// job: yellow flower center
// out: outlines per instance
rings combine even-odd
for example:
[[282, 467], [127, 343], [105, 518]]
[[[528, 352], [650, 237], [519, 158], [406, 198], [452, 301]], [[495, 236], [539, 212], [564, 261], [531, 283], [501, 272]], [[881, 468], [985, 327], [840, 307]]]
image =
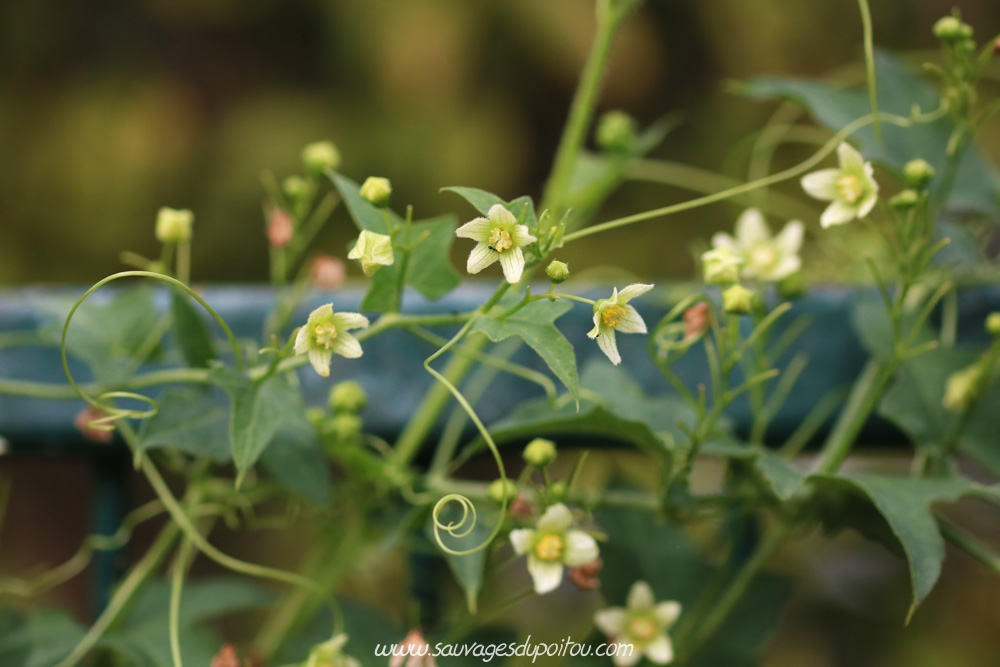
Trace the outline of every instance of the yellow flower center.
[[317, 324], [314, 329], [316, 345], [324, 348], [328, 350], [332, 348], [334, 339], [338, 336], [337, 328], [331, 323], [327, 322], [325, 323]]
[[602, 311], [601, 318], [604, 324], [609, 327], [614, 328], [618, 326], [622, 318], [626, 315], [627, 311], [624, 307], [617, 305], [606, 306]]
[[749, 253], [749, 258], [752, 265], [761, 268], [771, 268], [776, 262], [778, 257], [772, 245], [768, 243], [759, 243], [750, 249]]
[[557, 562], [562, 558], [564, 547], [564, 540], [560, 535], [550, 534], [542, 537], [535, 546], [535, 555], [543, 561], [552, 562]]
[[633, 639], [643, 642], [647, 642], [653, 639], [658, 635], [660, 630], [658, 626], [652, 618], [646, 615], [634, 617], [629, 623], [628, 630], [628, 636]]
[[864, 193], [864, 188], [859, 178], [851, 173], [838, 178], [835, 186], [837, 197], [849, 205], [853, 205], [861, 198]]
[[491, 247], [497, 252], [501, 253], [511, 248], [513, 244], [511, 236], [508, 232], [498, 228], [492, 228], [489, 241]]

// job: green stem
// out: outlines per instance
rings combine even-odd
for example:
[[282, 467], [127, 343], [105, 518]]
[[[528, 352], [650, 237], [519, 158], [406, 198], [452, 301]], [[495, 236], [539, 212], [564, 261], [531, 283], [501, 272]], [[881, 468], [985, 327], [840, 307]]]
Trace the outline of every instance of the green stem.
[[190, 540], [184, 538], [181, 543], [174, 561], [173, 567], [169, 608], [169, 633], [171, 652], [174, 667], [183, 667], [183, 662], [180, 643], [179, 622], [181, 596], [185, 575], [193, 553], [193, 546]]
[[876, 142], [881, 144], [882, 134], [878, 108], [876, 76], [874, 57], [873, 30], [871, 15], [868, 0], [858, 0], [858, 4], [862, 21], [867, 85], [870, 105], [874, 119], [874, 131]]
[[1000, 555], [974, 537], [947, 520], [938, 518], [938, 524], [944, 537], [970, 555], [978, 560], [996, 573], [1000, 574]]

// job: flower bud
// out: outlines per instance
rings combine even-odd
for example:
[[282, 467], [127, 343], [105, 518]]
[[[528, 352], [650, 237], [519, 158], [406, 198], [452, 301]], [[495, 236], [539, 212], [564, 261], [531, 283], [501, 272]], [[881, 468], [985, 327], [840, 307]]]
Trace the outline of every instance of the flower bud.
[[308, 181], [300, 176], [293, 175], [284, 179], [282, 186], [283, 191], [291, 200], [299, 200], [305, 198], [311, 193], [312, 189]]
[[392, 193], [391, 183], [388, 179], [380, 177], [368, 177], [361, 186], [360, 191], [360, 196], [373, 205], [379, 208], [383, 208], [387, 206]]
[[510, 501], [517, 497], [517, 484], [513, 481], [509, 479], [495, 479], [488, 487], [487, 491], [489, 498], [498, 504], [502, 504], [505, 500]]
[[938, 20], [933, 27], [933, 32], [936, 37], [942, 41], [951, 43], [970, 39], [974, 33], [972, 27], [962, 21], [956, 16], [947, 16]]
[[555, 443], [549, 440], [541, 438], [536, 438], [529, 443], [525, 448], [522, 455], [524, 460], [529, 464], [539, 469], [544, 468], [551, 464], [556, 459], [556, 447]]
[[722, 294], [723, 311], [729, 314], [741, 315], [746, 315], [752, 312], [755, 300], [755, 294], [750, 290], [738, 284], [736, 284], [726, 289]]
[[561, 283], [568, 279], [570, 275], [569, 267], [565, 262], [554, 260], [546, 267], [546, 275], [548, 276], [552, 283], [557, 284]]
[[85, 439], [102, 444], [107, 444], [113, 441], [114, 437], [114, 428], [110, 424], [106, 425], [91, 424], [94, 422], [108, 416], [104, 411], [91, 406], [87, 406], [80, 411], [76, 416], [74, 420], [74, 427], [82, 433]]
[[683, 315], [684, 330], [683, 337], [683, 342], [688, 342], [699, 339], [709, 328], [711, 316], [708, 303], [702, 301], [687, 309]]
[[907, 189], [900, 192], [891, 198], [889, 202], [893, 208], [902, 209], [908, 209], [918, 205], [920, 200], [920, 194], [915, 190], [911, 189]]
[[361, 418], [355, 414], [351, 413], [339, 413], [324, 422], [321, 428], [323, 435], [331, 437], [340, 442], [346, 442], [355, 440], [361, 434], [363, 422]]
[[271, 248], [278, 249], [285, 247], [291, 242], [294, 236], [294, 221], [288, 213], [281, 209], [275, 209], [271, 214], [268, 220], [266, 228], [266, 234]]
[[621, 111], [611, 111], [604, 114], [599, 121], [595, 137], [597, 145], [605, 151], [615, 153], [629, 153], [634, 149], [637, 138], [637, 122], [627, 114]]
[[570, 580], [582, 591], [590, 591], [598, 589], [600, 586], [599, 574], [603, 566], [603, 560], [599, 558], [591, 562], [581, 566], [570, 569], [569, 574]]
[[348, 254], [348, 258], [359, 260], [366, 276], [371, 276], [384, 265], [392, 265], [394, 261], [394, 256], [391, 237], [364, 229], [360, 234], [355, 245]]
[[987, 317], [985, 321], [985, 327], [987, 332], [994, 337], [1000, 337], [1000, 312], [992, 312]]
[[744, 259], [728, 248], [717, 248], [703, 253], [702, 257], [704, 278], [707, 284], [732, 284], [738, 282]]
[[179, 210], [163, 207], [158, 210], [155, 231], [155, 237], [162, 243], [180, 243], [190, 241], [192, 234], [192, 227], [194, 216], [193, 212], [187, 209]]
[[340, 259], [323, 254], [319, 254], [313, 259], [310, 271], [310, 280], [313, 287], [319, 290], [332, 290], [340, 288], [346, 280], [346, 267]]
[[518, 495], [510, 504], [508, 511], [511, 517], [520, 520], [530, 520], [534, 516], [536, 509], [532, 503], [523, 495]]
[[780, 298], [787, 301], [793, 300], [799, 298], [805, 294], [806, 290], [806, 284], [801, 272], [796, 271], [780, 281], [777, 286]]
[[315, 428], [320, 429], [327, 418], [327, 413], [325, 409], [317, 407], [310, 407], [306, 409], [305, 414], [307, 419]]
[[335, 170], [340, 166], [341, 158], [338, 150], [332, 142], [326, 141], [322, 141], [309, 144], [302, 150], [302, 160], [305, 168], [308, 173], [313, 176], [321, 176], [326, 170], [331, 169]]
[[935, 170], [929, 163], [922, 159], [915, 159], [906, 163], [903, 171], [905, 180], [910, 187], [919, 190], [925, 189], [935, 175]]
[[984, 376], [982, 365], [977, 362], [965, 368], [951, 374], [947, 380], [942, 404], [947, 410], [958, 413], [963, 413], [969, 410], [982, 393]]
[[562, 502], [567, 498], [568, 492], [568, 486], [565, 482], [560, 480], [552, 483], [549, 487], [549, 493], [552, 500], [558, 502]]
[[332, 410], [339, 413], [343, 412], [356, 414], [361, 412], [367, 406], [367, 395], [361, 384], [353, 380], [340, 382], [332, 387], [329, 394], [329, 405]]
[[213, 658], [211, 662], [211, 667], [241, 667], [235, 648], [230, 644], [224, 644]]

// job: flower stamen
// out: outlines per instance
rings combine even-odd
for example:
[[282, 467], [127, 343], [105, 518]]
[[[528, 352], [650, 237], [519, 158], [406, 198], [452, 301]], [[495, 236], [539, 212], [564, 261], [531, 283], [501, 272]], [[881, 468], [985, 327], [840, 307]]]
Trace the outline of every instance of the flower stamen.
[[501, 253], [511, 248], [513, 244], [511, 235], [506, 231], [499, 228], [492, 228], [489, 239], [490, 246], [497, 252]]
[[836, 180], [836, 191], [839, 198], [846, 203], [853, 206], [864, 195], [864, 189], [858, 177], [853, 174], [845, 174]]
[[326, 322], [315, 325], [314, 332], [317, 345], [323, 347], [328, 350], [332, 348], [334, 339], [339, 335], [336, 328], [332, 323]]
[[642, 642], [646, 642], [653, 639], [660, 633], [660, 629], [657, 623], [647, 615], [635, 616], [629, 623], [628, 634], [631, 637]]
[[602, 309], [601, 318], [604, 324], [609, 327], [614, 328], [618, 326], [621, 320], [627, 313], [626, 309], [619, 305], [610, 305]]
[[550, 534], [542, 537], [537, 543], [535, 547], [535, 555], [540, 559], [547, 562], [556, 562], [561, 560], [564, 548], [564, 542], [561, 536], [554, 534]]

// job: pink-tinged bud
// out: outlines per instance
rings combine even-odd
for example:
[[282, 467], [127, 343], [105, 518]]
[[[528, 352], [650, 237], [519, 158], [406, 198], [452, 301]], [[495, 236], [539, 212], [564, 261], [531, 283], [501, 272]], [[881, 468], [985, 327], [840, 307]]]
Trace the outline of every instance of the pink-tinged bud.
[[597, 590], [600, 586], [599, 574], [603, 566], [603, 561], [599, 558], [582, 566], [569, 569], [569, 578], [580, 590], [585, 591]]
[[104, 444], [112, 442], [114, 435], [114, 429], [101, 428], [89, 425], [95, 421], [108, 416], [102, 411], [91, 406], [87, 406], [78, 413], [74, 420], [74, 427], [80, 431], [87, 440]]
[[271, 215], [267, 223], [266, 233], [271, 247], [276, 249], [285, 247], [290, 243], [294, 236], [294, 221], [288, 213], [280, 209], [275, 209]]
[[508, 512], [512, 518], [520, 520], [528, 520], [534, 517], [536, 509], [534, 505], [522, 495], [512, 500], [508, 508]]
[[1000, 38], [998, 38], [994, 43], [994, 54], [999, 55], [1000, 55]]
[[684, 327], [684, 341], [694, 340], [701, 337], [707, 330], [710, 324], [710, 312], [707, 302], [700, 302], [685, 311], [683, 315]]
[[334, 290], [340, 288], [346, 280], [346, 268], [343, 261], [337, 258], [321, 254], [313, 258], [310, 274], [311, 283], [314, 288], [320, 290]]
[[234, 647], [230, 644], [224, 644], [216, 656], [212, 660], [211, 667], [241, 667], [239, 660]]

